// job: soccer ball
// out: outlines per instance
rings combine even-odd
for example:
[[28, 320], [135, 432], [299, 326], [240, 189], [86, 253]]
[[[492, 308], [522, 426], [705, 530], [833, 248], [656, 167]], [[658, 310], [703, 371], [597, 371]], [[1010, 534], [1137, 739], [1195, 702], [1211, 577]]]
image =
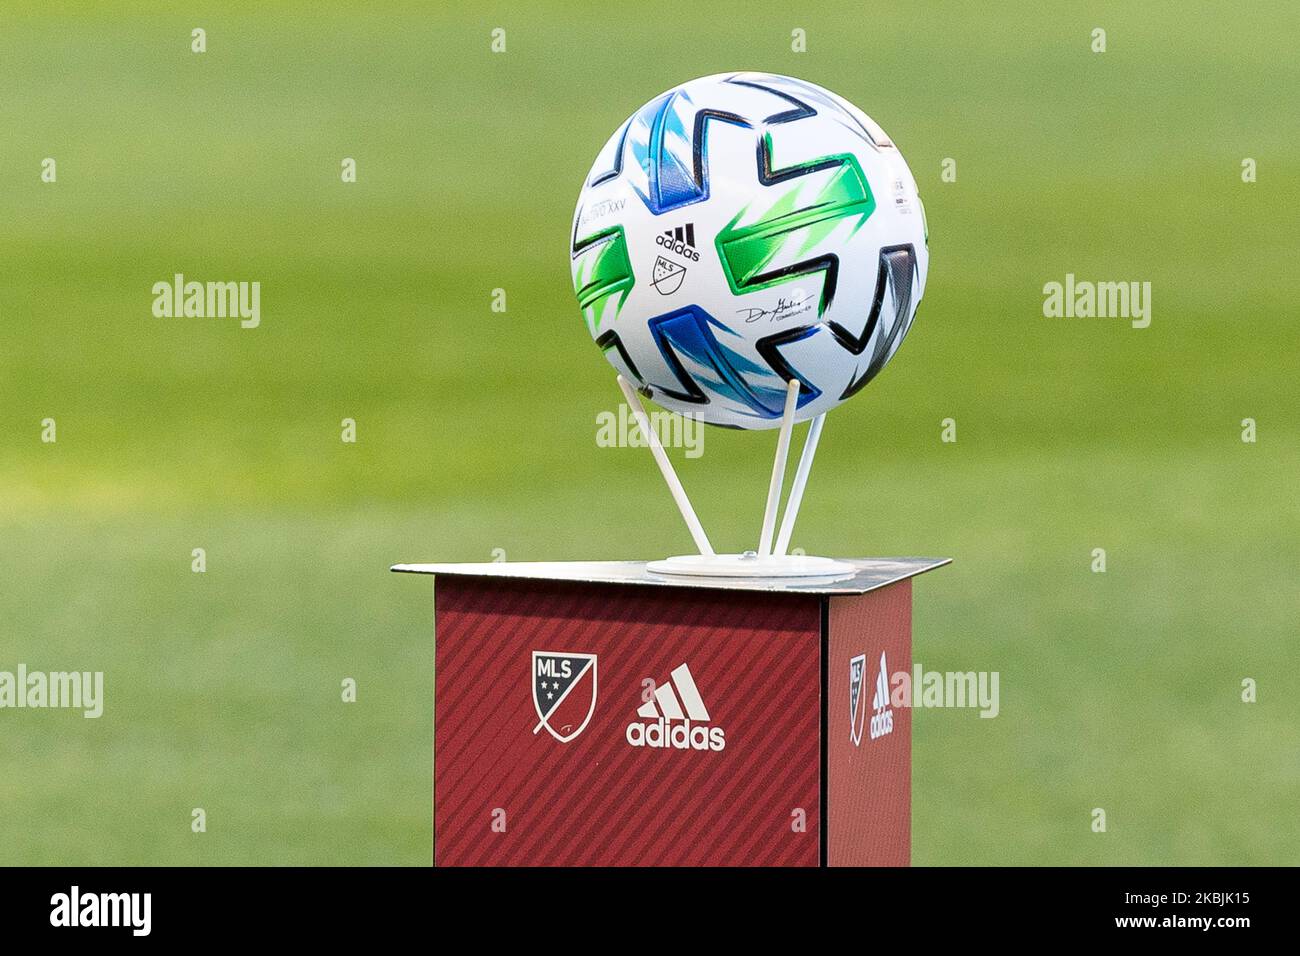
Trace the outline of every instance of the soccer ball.
[[601, 150], [579, 195], [570, 243], [575, 292], [590, 332], [610, 363], [645, 395], [668, 409], [719, 425], [749, 429], [779, 426], [789, 380], [800, 381], [796, 421], [807, 420], [844, 402], [877, 375], [902, 343], [923, 293], [928, 264], [926, 220], [914, 179], [896, 147], [870, 118], [839, 96], [806, 81], [770, 74], [733, 72], [693, 80], [656, 97], [627, 120]]

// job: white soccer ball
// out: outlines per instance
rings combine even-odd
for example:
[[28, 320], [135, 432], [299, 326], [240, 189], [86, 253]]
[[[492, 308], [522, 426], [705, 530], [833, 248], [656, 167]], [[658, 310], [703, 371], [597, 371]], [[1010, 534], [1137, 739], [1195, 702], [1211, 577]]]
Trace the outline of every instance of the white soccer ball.
[[612, 365], [646, 396], [668, 409], [723, 426], [757, 429], [779, 426], [789, 380], [801, 382], [796, 419], [801, 422], [838, 405], [868, 383], [892, 357], [909, 329], [923, 292], [928, 264], [926, 220], [915, 182], [901, 154], [877, 124], [847, 101], [819, 86], [786, 76], [734, 72], [692, 80], [653, 99], [627, 120], [600, 151], [578, 199], [571, 239], [572, 281], [590, 332]]

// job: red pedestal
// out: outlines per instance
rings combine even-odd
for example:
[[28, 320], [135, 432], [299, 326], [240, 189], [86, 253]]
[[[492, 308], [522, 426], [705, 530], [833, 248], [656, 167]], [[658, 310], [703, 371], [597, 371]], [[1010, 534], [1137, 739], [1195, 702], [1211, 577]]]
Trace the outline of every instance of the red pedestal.
[[911, 570], [897, 571], [897, 562], [893, 572], [838, 588], [800, 581], [770, 590], [729, 582], [667, 581], [639, 572], [598, 579], [502, 573], [497, 566], [402, 566], [401, 570], [436, 568], [435, 862], [440, 865], [788, 866], [909, 864], [910, 860], [910, 712], [890, 701], [889, 674], [911, 670]]

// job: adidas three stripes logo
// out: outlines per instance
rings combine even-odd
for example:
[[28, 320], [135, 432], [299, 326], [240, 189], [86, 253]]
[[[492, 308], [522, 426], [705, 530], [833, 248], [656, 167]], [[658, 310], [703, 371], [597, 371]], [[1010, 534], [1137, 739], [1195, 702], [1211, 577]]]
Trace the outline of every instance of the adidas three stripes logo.
[[653, 720], [661, 716], [671, 720], [689, 719], [695, 721], [708, 722], [710, 718], [688, 666], [684, 663], [671, 672], [671, 681], [656, 688], [652, 699], [641, 706], [637, 711], [637, 716]]

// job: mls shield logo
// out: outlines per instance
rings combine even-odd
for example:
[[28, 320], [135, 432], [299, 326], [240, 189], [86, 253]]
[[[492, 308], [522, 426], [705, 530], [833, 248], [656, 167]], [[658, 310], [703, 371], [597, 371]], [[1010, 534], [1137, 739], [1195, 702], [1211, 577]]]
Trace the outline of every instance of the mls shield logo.
[[865, 685], [865, 668], [866, 654], [861, 654], [851, 659], [849, 666], [849, 676], [851, 739], [855, 746], [859, 746], [865, 722], [866, 708], [862, 706], [862, 702]]
[[533, 699], [539, 722], [532, 730], [535, 735], [544, 728], [561, 743], [567, 743], [579, 735], [587, 726], [594, 712], [597, 694], [597, 658], [594, 654], [546, 651], [532, 651], [532, 679]]
[[651, 285], [662, 295], [669, 295], [675, 292], [681, 287], [686, 271], [685, 267], [661, 256], [657, 256], [652, 272]]

